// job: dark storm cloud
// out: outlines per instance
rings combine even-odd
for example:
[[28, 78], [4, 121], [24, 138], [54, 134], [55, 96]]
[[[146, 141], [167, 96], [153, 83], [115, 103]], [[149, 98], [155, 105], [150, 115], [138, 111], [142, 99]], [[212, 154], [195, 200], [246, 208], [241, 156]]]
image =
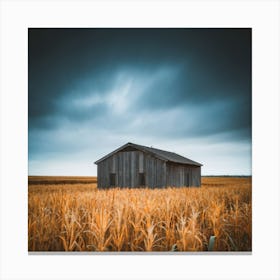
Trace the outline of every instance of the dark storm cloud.
[[36, 158], [45, 153], [52, 154], [82, 151], [87, 152], [92, 143], [100, 148], [100, 137], [128, 140], [134, 138], [138, 141], [144, 134], [157, 139], [194, 139], [215, 137], [215, 141], [247, 141], [251, 139], [251, 29], [29, 29], [28, 74], [29, 158]]
[[[154, 108], [163, 105], [164, 100], [168, 101], [167, 105], [190, 101], [205, 102], [214, 98], [226, 98], [233, 90], [236, 97], [250, 99], [251, 82], [250, 78], [251, 72], [251, 57], [250, 30], [245, 29], [96, 29], [29, 29], [29, 105], [29, 118], [48, 115], [56, 110], [54, 103], [57, 98], [75, 87], [79, 88], [78, 95], [82, 95], [90, 87], [101, 92], [106, 92], [111, 87], [112, 79], [117, 72], [124, 68], [131, 68], [150, 73], [152, 76], [155, 70], [164, 65], [179, 65], [182, 69], [172, 81], [166, 80], [162, 85], [156, 84], [152, 91], [147, 93], [151, 97], [145, 104]], [[158, 99], [164, 94], [167, 98]]]

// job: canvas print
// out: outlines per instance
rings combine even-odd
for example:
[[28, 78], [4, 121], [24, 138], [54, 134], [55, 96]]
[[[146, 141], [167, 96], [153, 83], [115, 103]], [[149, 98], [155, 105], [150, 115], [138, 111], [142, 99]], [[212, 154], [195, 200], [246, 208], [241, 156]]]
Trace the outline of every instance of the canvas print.
[[185, 252], [252, 252], [252, 194], [251, 175], [252, 125], [251, 28], [29, 28], [28, 35], [28, 252], [163, 252], [170, 254]]

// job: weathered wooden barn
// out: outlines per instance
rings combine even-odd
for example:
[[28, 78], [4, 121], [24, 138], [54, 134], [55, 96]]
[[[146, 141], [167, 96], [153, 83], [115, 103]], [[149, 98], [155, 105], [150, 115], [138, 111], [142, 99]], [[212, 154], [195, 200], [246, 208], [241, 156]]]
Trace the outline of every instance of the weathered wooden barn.
[[94, 163], [97, 164], [98, 188], [123, 187], [135, 188], [140, 187], [161, 188], [171, 186], [179, 187], [184, 186], [191, 186], [200, 187], [201, 183], [201, 164], [179, 155], [175, 153], [131, 143], [127, 143], [116, 150], [103, 157]]

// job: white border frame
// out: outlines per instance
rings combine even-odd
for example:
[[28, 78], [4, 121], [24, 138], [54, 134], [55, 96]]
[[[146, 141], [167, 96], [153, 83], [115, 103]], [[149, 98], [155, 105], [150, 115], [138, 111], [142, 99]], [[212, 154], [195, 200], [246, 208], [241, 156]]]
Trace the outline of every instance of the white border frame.
[[[7, 279], [218, 279], [280, 279], [279, 262], [279, 221], [279, 88], [279, 2], [266, 0], [222, 1], [129, 1], [16, 1], [0, 0], [1, 84], [1, 126], [1, 194], [0, 279]], [[253, 27], [253, 255], [172, 255], [119, 255], [28, 255], [27, 246], [27, 27]]]

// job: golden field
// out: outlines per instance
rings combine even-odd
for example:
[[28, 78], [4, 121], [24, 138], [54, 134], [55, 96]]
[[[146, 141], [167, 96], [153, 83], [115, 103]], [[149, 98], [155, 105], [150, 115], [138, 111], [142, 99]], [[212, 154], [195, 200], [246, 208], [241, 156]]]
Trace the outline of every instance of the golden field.
[[[202, 177], [202, 188], [133, 189], [115, 189], [98, 190], [96, 186], [96, 177], [45, 177], [29, 176], [28, 205], [28, 251], [172, 251], [241, 251], [251, 251], [252, 221], [252, 204], [251, 177]], [[215, 242], [209, 242], [210, 236], [215, 236]]]

